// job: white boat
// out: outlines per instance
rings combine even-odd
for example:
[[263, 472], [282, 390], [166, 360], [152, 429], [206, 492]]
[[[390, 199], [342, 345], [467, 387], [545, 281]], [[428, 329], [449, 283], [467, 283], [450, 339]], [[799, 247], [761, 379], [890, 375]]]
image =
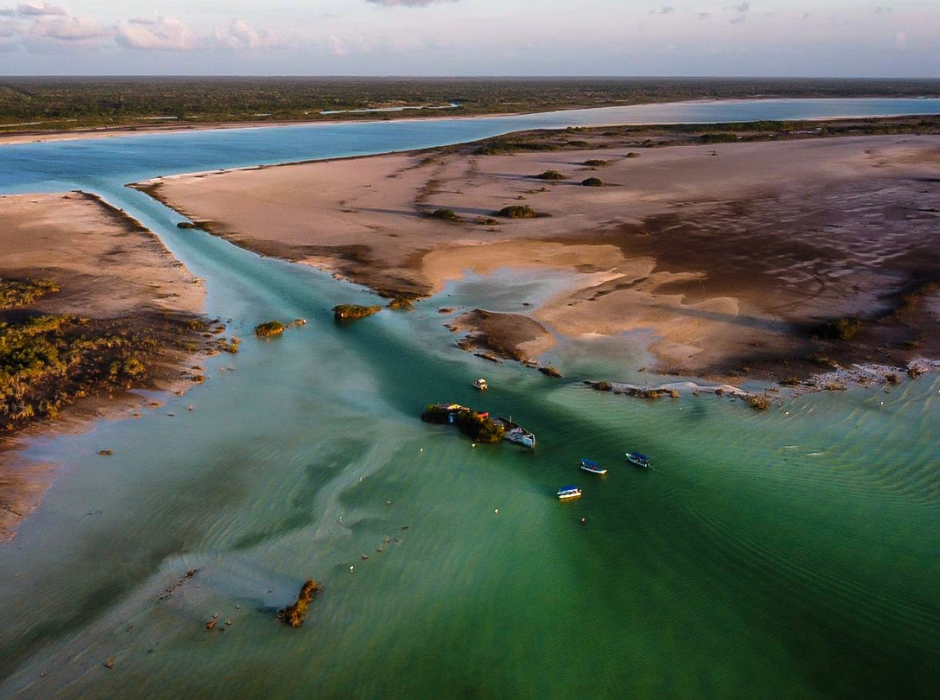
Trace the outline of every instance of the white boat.
[[497, 417], [494, 421], [502, 425], [505, 431], [503, 439], [528, 448], [534, 449], [536, 441], [535, 435], [521, 426], [508, 419], [501, 417]]
[[576, 499], [582, 496], [581, 490], [573, 486], [561, 487], [557, 492], [557, 498], [563, 501]]
[[607, 469], [595, 461], [589, 459], [583, 458], [580, 463], [580, 469], [599, 475], [604, 475], [607, 473]]
[[473, 381], [473, 387], [479, 390], [484, 391], [488, 389], [488, 384], [486, 378], [479, 378]]

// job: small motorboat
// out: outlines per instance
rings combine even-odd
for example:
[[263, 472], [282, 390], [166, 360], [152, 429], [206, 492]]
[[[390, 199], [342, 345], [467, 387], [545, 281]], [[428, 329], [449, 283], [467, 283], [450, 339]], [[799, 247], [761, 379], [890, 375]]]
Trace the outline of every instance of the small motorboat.
[[650, 462], [648, 457], [638, 452], [627, 452], [626, 457], [627, 461], [636, 466], [643, 468], [650, 468]]
[[563, 501], [576, 499], [582, 496], [581, 490], [573, 486], [561, 487], [557, 492], [558, 499]]
[[473, 381], [473, 387], [479, 390], [484, 391], [488, 389], [488, 384], [486, 378], [479, 378]]
[[599, 475], [603, 475], [607, 473], [607, 469], [595, 461], [584, 458], [580, 462], [580, 469]]

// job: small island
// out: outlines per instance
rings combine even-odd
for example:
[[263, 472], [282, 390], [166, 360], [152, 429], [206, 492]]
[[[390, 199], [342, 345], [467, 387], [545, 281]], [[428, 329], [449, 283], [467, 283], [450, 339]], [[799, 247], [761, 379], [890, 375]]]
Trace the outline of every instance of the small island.
[[370, 306], [346, 304], [342, 304], [333, 307], [334, 317], [338, 320], [354, 320], [367, 317], [379, 312], [382, 306]]
[[265, 338], [278, 336], [282, 334], [286, 328], [285, 325], [278, 321], [269, 321], [255, 326], [254, 333], [257, 337]]
[[309, 604], [321, 590], [319, 584], [313, 579], [308, 579], [302, 586], [295, 602], [278, 611], [277, 616], [278, 620], [292, 627], [298, 627], [302, 625], [308, 610]]

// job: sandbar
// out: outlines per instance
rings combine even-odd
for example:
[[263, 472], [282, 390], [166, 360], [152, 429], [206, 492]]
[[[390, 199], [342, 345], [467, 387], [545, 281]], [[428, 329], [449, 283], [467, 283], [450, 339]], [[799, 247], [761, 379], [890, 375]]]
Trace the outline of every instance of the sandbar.
[[[837, 363], [866, 362], [905, 363], [918, 357], [939, 357], [937, 272], [940, 254], [935, 242], [940, 223], [940, 136], [911, 134], [775, 141], [672, 144], [599, 130], [547, 134], [547, 148], [484, 156], [476, 145], [422, 152], [160, 178], [139, 185], [211, 232], [259, 253], [310, 264], [369, 287], [382, 296], [429, 297], [466, 272], [483, 274], [507, 267], [565, 273], [571, 284], [554, 298], [523, 312], [558, 336], [584, 338], [650, 331], [653, 372], [716, 378], [806, 376]], [[861, 318], [860, 330], [850, 342], [827, 336], [829, 324], [843, 318]], [[512, 205], [529, 206], [538, 216], [522, 219], [499, 218], [494, 212]], [[581, 186], [588, 177], [600, 178], [602, 187]], [[564, 179], [539, 179], [549, 169]]]
[[[204, 287], [165, 247], [158, 238], [134, 220], [91, 195], [75, 192], [59, 194], [0, 195], [0, 279], [15, 280], [52, 280], [61, 290], [22, 307], [0, 310], [0, 322], [12, 322], [25, 316], [66, 314], [110, 324], [119, 322], [121, 330], [145, 330], [162, 343], [140, 387], [168, 389], [193, 383], [186, 368], [192, 364], [194, 346], [202, 347]], [[54, 430], [79, 430], [95, 417], [128, 414], [142, 405], [143, 399], [124, 392], [107, 392], [70, 397], [56, 419], [37, 420], [0, 434], [0, 543], [12, 537], [16, 524], [36, 507], [55, 470], [51, 465], [29, 463], [14, 452], [25, 437]]]

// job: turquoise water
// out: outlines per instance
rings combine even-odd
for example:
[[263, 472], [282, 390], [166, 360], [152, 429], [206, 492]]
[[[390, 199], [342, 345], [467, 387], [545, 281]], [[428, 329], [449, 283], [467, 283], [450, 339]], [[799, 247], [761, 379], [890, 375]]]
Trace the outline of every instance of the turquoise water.
[[[564, 343], [550, 357], [567, 375], [561, 382], [514, 366], [493, 366], [454, 349], [437, 309], [457, 303], [509, 306], [544, 293], [538, 279], [502, 274], [455, 283], [410, 314], [384, 313], [357, 324], [335, 325], [329, 309], [338, 302], [369, 302], [367, 292], [318, 272], [255, 256], [209, 236], [175, 229], [178, 216], [122, 183], [152, 174], [401, 148], [472, 137], [507, 125], [456, 120], [446, 124], [426, 122], [170, 135], [0, 148], [0, 188], [7, 191], [89, 188], [138, 217], [208, 284], [207, 314], [225, 318], [244, 339], [241, 354], [207, 359], [208, 382], [135, 420], [97, 422], [87, 433], [33, 442], [27, 456], [63, 465], [42, 505], [0, 555], [0, 697], [662, 697], [936, 697], [940, 691], [940, 479], [934, 435], [940, 434], [940, 378], [928, 375], [900, 387], [801, 397], [759, 414], [736, 402], [703, 396], [649, 404], [589, 391], [578, 380], [602, 374], [629, 380], [638, 358], [606, 343]], [[422, 424], [415, 418], [427, 402], [450, 399], [511, 416], [539, 435], [535, 453], [504, 445], [475, 447], [447, 428]], [[311, 575], [325, 586], [302, 629], [286, 629], [272, 618]], [[301, 316], [310, 323], [268, 343], [249, 336], [256, 322]], [[581, 456], [597, 458], [611, 470], [603, 480], [576, 470]], [[624, 464], [628, 448], [650, 454], [657, 469], [645, 472]], [[560, 504], [553, 491], [572, 482], [585, 491], [581, 501]], [[159, 596], [193, 567], [200, 571], [164, 601]], [[484, 373], [491, 391], [475, 394], [469, 383]], [[224, 632], [204, 628], [215, 613]]]

